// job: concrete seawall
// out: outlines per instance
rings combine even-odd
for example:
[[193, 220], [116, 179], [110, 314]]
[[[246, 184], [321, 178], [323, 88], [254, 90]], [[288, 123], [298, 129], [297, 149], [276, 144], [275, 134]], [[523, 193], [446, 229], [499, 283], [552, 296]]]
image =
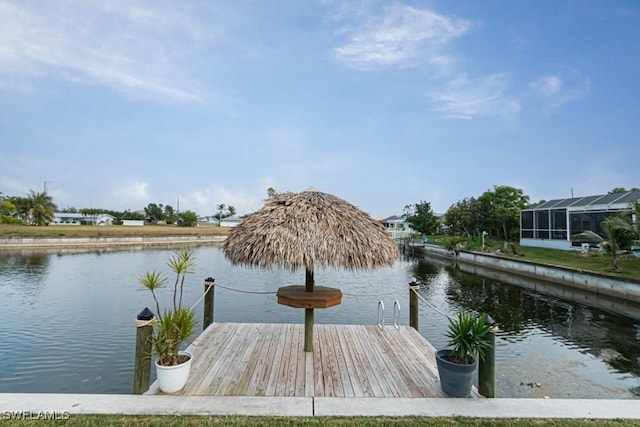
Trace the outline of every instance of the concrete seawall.
[[[416, 253], [422, 253], [473, 266], [483, 267], [491, 270], [503, 272], [505, 271], [525, 277], [553, 283], [601, 295], [617, 298], [640, 305], [640, 281], [629, 279], [620, 279], [604, 275], [567, 268], [542, 265], [526, 261], [515, 260], [497, 255], [485, 254], [473, 252], [461, 251], [455, 253], [438, 246], [430, 245], [414, 248]], [[464, 268], [465, 271], [472, 273], [477, 272], [472, 268]]]
[[67, 247], [92, 247], [115, 246], [145, 246], [175, 244], [202, 243], [213, 243], [225, 241], [226, 236], [200, 235], [194, 235], [192, 236], [162, 236], [150, 237], [146, 236], [126, 237], [108, 237], [86, 238], [10, 238], [0, 239], [0, 248], [4, 248]]

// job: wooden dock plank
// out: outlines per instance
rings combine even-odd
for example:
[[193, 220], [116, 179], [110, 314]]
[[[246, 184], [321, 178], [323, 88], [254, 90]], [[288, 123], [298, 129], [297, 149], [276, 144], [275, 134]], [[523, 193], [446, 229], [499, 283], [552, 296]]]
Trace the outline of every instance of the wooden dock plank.
[[402, 375], [395, 360], [390, 357], [392, 353], [389, 342], [385, 340], [381, 330], [377, 326], [371, 325], [364, 328], [363, 332], [369, 344], [369, 350], [378, 363], [379, 371], [375, 372], [381, 374], [378, 378], [386, 381], [391, 391], [392, 397], [414, 397], [403, 380]]
[[298, 354], [302, 351], [303, 353], [303, 346], [300, 341], [299, 336], [299, 329], [298, 325], [290, 325], [289, 332], [291, 339], [290, 343], [287, 349], [288, 353], [288, 363], [286, 367], [286, 378], [284, 392], [284, 396], [295, 396], [296, 388], [296, 378], [298, 371]]
[[[418, 397], [430, 394], [431, 392], [429, 385], [423, 381], [425, 374], [419, 365], [422, 354], [418, 351], [409, 343], [402, 340], [402, 336], [400, 332], [394, 328], [387, 328], [382, 332], [386, 335], [386, 339], [390, 344], [391, 354], [396, 363], [404, 381], [413, 394], [413, 397]], [[410, 357], [411, 363], [400, 363], [400, 360], [407, 357]]]
[[272, 362], [277, 346], [279, 330], [277, 325], [268, 325], [264, 334], [264, 341], [260, 349], [255, 351], [258, 357], [254, 371], [246, 391], [246, 396], [265, 396], [266, 387], [272, 366]]
[[[299, 344], [296, 350], [297, 364], [297, 370], [295, 374], [296, 379], [295, 386], [295, 391], [294, 395], [302, 397], [306, 395], [307, 383], [306, 385], [307, 379], [313, 384], [313, 375], [308, 379], [306, 374], [307, 368], [307, 361], [306, 354], [304, 351], [304, 328], [300, 326], [297, 330]], [[312, 373], [312, 362], [310, 371]]]
[[183, 391], [184, 394], [194, 394], [196, 395], [205, 394], [211, 380], [216, 371], [215, 368], [216, 364], [227, 347], [235, 336], [239, 325], [230, 323], [214, 324], [207, 329], [206, 340], [202, 340], [200, 353], [198, 358], [194, 358], [190, 375], [190, 380]]
[[447, 397], [440, 388], [433, 348], [416, 330], [405, 326], [397, 330], [390, 326], [381, 331], [376, 325], [314, 325], [314, 353], [303, 352], [304, 328], [303, 324], [254, 324], [214, 323], [193, 342], [194, 358], [188, 383], [180, 394], [189, 395], [244, 396], [387, 397]]
[[363, 387], [364, 396], [369, 397], [380, 397], [384, 396], [384, 392], [377, 379], [374, 372], [374, 369], [366, 352], [360, 340], [360, 334], [355, 333], [355, 327], [342, 328], [346, 338], [351, 345], [350, 348], [358, 377], [361, 383], [367, 387]]
[[422, 356], [415, 359], [414, 367], [416, 371], [416, 377], [420, 379], [429, 388], [429, 392], [437, 396], [445, 396], [444, 392], [441, 390], [434, 353], [435, 349], [413, 328], [405, 328], [400, 330], [404, 345], [415, 354]]
[[337, 379], [341, 387], [337, 388], [336, 392], [342, 391], [337, 397], [355, 397], [359, 395], [359, 388], [356, 382], [353, 381], [350, 365], [352, 365], [348, 355], [348, 351], [343, 347], [340, 339], [340, 335], [338, 327], [334, 325], [328, 325], [329, 333], [329, 339], [325, 344], [333, 347], [335, 358], [337, 371]]
[[206, 387], [205, 395], [223, 395], [226, 385], [230, 380], [231, 376], [235, 375], [233, 364], [238, 356], [238, 352], [242, 350], [248, 340], [249, 332], [249, 327], [245, 324], [240, 324], [237, 328], [232, 338], [214, 363], [210, 373], [205, 379], [202, 385]]
[[285, 348], [287, 325], [283, 324], [279, 326], [279, 332], [278, 341], [272, 362], [272, 366], [266, 386], [265, 392], [265, 396], [277, 396], [278, 379], [280, 376], [280, 365], [282, 360], [283, 352]]
[[[320, 328], [316, 328], [319, 338], [319, 345], [322, 357], [314, 359], [316, 369], [321, 368], [322, 376], [320, 383], [320, 388], [316, 396], [330, 397], [343, 395], [342, 385], [337, 381], [337, 370], [335, 354], [333, 347], [330, 343], [330, 329], [325, 327]], [[316, 384], [317, 389], [318, 391], [318, 384]]]
[[264, 345], [266, 337], [268, 334], [268, 329], [266, 325], [256, 325], [255, 331], [256, 337], [252, 345], [249, 345], [238, 365], [234, 370], [236, 373], [233, 380], [228, 387], [224, 395], [237, 396], [246, 396], [249, 385], [251, 381]]
[[[372, 342], [366, 330], [360, 331], [353, 330], [353, 335], [356, 336], [359, 343], [362, 348], [362, 354], [366, 355], [366, 359], [371, 368], [370, 375], [372, 375], [380, 388], [380, 393], [374, 397], [394, 397], [395, 385], [391, 383], [386, 378], [391, 378], [391, 374], [378, 350], [371, 347]], [[399, 396], [399, 390], [395, 394]]]

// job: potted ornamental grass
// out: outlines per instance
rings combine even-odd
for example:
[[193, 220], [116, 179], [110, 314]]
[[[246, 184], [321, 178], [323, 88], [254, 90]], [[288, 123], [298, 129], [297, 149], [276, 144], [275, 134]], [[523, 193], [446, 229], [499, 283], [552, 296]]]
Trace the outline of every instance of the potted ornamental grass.
[[187, 274], [191, 273], [196, 251], [186, 248], [175, 253], [170, 257], [168, 265], [175, 274], [172, 291], [172, 301], [168, 308], [162, 309], [158, 296], [158, 290], [168, 287], [168, 279], [159, 271], [147, 271], [139, 280], [139, 284], [145, 289], [150, 291], [154, 300], [157, 314], [154, 324], [154, 332], [151, 338], [153, 352], [156, 357], [155, 364], [159, 386], [162, 391], [168, 393], [176, 392], [183, 388], [187, 380], [193, 355], [180, 349], [193, 336], [196, 325], [195, 315], [192, 309], [183, 306], [184, 283]]
[[449, 319], [449, 327], [446, 335], [449, 339], [446, 349], [436, 351], [436, 359], [442, 390], [452, 397], [469, 397], [471, 390], [475, 372], [478, 364], [478, 358], [484, 359], [485, 352], [491, 344], [491, 326], [487, 322], [486, 314], [478, 315], [467, 312], [460, 312], [456, 319]]

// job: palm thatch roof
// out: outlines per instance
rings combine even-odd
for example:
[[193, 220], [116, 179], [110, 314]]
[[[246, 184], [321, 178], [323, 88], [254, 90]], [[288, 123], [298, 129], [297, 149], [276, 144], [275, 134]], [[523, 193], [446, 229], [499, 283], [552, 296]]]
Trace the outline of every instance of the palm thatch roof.
[[398, 248], [381, 224], [353, 205], [335, 196], [312, 189], [298, 193], [281, 193], [267, 200], [261, 209], [244, 217], [242, 223], [231, 230], [223, 245], [225, 256], [234, 264], [248, 265], [266, 269], [278, 267], [293, 271], [303, 268], [312, 272], [317, 268], [330, 266], [341, 267], [351, 270], [370, 269], [386, 265], [393, 265], [398, 257]]

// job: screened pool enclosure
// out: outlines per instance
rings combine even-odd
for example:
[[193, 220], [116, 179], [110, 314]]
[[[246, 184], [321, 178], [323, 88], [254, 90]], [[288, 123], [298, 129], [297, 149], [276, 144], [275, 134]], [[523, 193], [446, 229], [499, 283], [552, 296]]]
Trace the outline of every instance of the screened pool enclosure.
[[631, 203], [640, 200], [640, 190], [626, 192], [592, 196], [552, 200], [521, 211], [520, 224], [521, 233], [520, 238], [520, 245], [564, 249], [581, 249], [581, 242], [572, 242], [571, 236], [586, 231], [592, 231], [602, 235], [600, 224], [604, 218], [610, 215], [625, 211], [629, 211]]

